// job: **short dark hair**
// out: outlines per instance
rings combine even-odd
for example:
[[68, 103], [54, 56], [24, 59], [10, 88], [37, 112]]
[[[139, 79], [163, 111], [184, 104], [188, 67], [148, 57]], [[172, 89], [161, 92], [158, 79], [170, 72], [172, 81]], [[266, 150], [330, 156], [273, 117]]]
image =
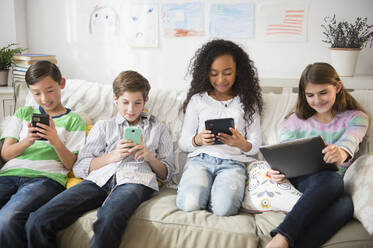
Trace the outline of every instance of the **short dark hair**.
[[49, 76], [55, 81], [56, 81], [59, 85], [62, 78], [61, 72], [57, 66], [49, 61], [43, 60], [41, 61], [37, 61], [32, 64], [28, 69], [26, 72], [25, 78], [27, 86], [32, 85], [38, 82], [44, 78], [48, 76]]
[[113, 91], [114, 95], [118, 98], [126, 91], [135, 92], [142, 92], [144, 100], [145, 100], [148, 95], [151, 88], [150, 84], [149, 84], [148, 80], [139, 73], [135, 71], [129, 70], [119, 73], [119, 74], [115, 79], [113, 83]]

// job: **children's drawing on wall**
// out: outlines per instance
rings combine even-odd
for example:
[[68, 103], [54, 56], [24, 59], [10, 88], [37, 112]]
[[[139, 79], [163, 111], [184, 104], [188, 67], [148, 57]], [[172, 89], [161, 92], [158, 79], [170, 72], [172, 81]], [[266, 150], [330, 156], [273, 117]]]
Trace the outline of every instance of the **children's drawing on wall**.
[[126, 20], [126, 25], [125, 25], [127, 41], [131, 46], [136, 47], [158, 47], [158, 5], [149, 3], [132, 3], [130, 6], [129, 14]]
[[196, 36], [200, 36], [204, 35], [204, 11], [203, 6], [201, 2], [191, 2], [187, 3], [179, 4], [174, 3], [170, 3], [162, 5], [162, 12], [161, 10], [163, 32], [165, 37], [179, 37]]
[[111, 6], [104, 5], [100, 6], [101, 5], [96, 5], [92, 11], [90, 15], [89, 26], [89, 33], [91, 37], [98, 41], [105, 43], [112, 43], [114, 40], [119, 39], [120, 29], [120, 19], [117, 11]]
[[279, 4], [261, 4], [258, 9], [258, 34], [261, 39], [267, 41], [274, 41], [297, 42], [305, 42], [307, 39], [308, 13], [308, 5], [300, 3], [284, 4]]
[[223, 4], [222, 4], [221, 3], [217, 4], [210, 4], [210, 12], [209, 35], [214, 37], [229, 38], [253, 38], [253, 32], [254, 10], [254, 4], [250, 3]]

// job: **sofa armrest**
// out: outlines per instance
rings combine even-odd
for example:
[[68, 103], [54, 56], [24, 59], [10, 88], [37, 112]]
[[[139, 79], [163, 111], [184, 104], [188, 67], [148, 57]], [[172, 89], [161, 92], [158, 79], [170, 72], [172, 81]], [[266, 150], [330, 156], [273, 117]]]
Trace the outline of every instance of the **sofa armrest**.
[[[0, 155], [0, 168], [2, 168], [4, 164], [3, 160], [2, 159]], [[3, 142], [4, 141], [0, 141], [0, 152], [2, 150]]]
[[359, 220], [370, 235], [373, 235], [373, 208], [370, 206], [373, 206], [373, 153], [369, 153], [360, 157], [354, 162], [350, 166], [347, 170], [344, 177], [345, 191], [351, 195], [353, 201], [354, 207], [354, 217]]

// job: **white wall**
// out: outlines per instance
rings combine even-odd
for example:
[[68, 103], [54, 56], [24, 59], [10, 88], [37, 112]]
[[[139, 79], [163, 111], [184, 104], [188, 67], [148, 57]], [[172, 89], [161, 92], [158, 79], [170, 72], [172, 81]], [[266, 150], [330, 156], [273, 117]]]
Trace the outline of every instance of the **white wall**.
[[[104, 44], [93, 39], [88, 34], [89, 15], [96, 4], [112, 3], [116, 5], [121, 2], [124, 9], [129, 0], [94, 1], [90, 0], [33, 0], [26, 2], [27, 34], [29, 51], [56, 54], [60, 68], [66, 78], [77, 78], [104, 83], [111, 83], [114, 77], [122, 70], [131, 69], [137, 70], [150, 80], [154, 88], [165, 87], [179, 89], [187, 87], [185, 76], [187, 66], [196, 49], [209, 39], [209, 36], [181, 38], [165, 38], [159, 31], [159, 48], [131, 48], [125, 41], [124, 34], [120, 34], [120, 39], [109, 44]], [[368, 22], [373, 25], [373, 0], [289, 0], [284, 2], [302, 2], [309, 3], [309, 14], [308, 41], [301, 43], [269, 43], [259, 41], [255, 35], [253, 39], [240, 39], [234, 40], [243, 45], [257, 66], [260, 77], [288, 77], [297, 78], [306, 65], [318, 61], [330, 62], [328, 50], [328, 45], [320, 41], [323, 37], [320, 26], [325, 16], [336, 14], [338, 19], [354, 20], [357, 16], [368, 17]], [[361, 52], [359, 61], [357, 65], [357, 73], [373, 75], [373, 49], [368, 47]], [[269, 2], [265, 0], [251, 0], [257, 7], [259, 3]], [[164, 3], [166, 0], [153, 1], [148, 2]], [[207, 32], [207, 3], [206, 6], [206, 34]], [[212, 0], [206, 1], [206, 3], [217, 2]], [[1, 7], [1, 17], [4, 12]], [[172, 2], [184, 2], [178, 0]], [[4, 1], [0, 1], [2, 6]]]
[[11, 43], [18, 43], [22, 47], [28, 47], [27, 41], [26, 18], [25, 4], [24, 0], [2, 0], [0, 3], [0, 47], [4, 47]]
[[7, 1], [0, 1], [0, 47], [3, 47], [7, 45], [16, 41], [16, 29], [15, 25], [14, 8], [14, 3], [15, 2], [6, 0]]

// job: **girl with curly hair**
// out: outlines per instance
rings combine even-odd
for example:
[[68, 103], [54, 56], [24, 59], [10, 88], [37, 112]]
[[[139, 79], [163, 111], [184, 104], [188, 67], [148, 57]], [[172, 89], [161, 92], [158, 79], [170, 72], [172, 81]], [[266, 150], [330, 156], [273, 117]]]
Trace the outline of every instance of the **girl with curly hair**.
[[[228, 216], [236, 214], [240, 208], [243, 199], [246, 178], [245, 163], [255, 160], [251, 156], [256, 154], [261, 143], [260, 116], [263, 107], [261, 91], [258, 81], [256, 70], [247, 53], [239, 46], [231, 41], [223, 40], [212, 40], [199, 48], [191, 61], [188, 72], [192, 75], [191, 85], [183, 106], [185, 114], [183, 126], [178, 146], [184, 151], [189, 152], [188, 159], [178, 189], [176, 204], [182, 211], [192, 211], [202, 209], [207, 209], [219, 216]], [[232, 135], [219, 132], [215, 137], [210, 131], [205, 129], [205, 121], [209, 119], [219, 119], [222, 118], [233, 118], [236, 126], [230, 129]], [[219, 141], [223, 144], [215, 144], [215, 140]]]

